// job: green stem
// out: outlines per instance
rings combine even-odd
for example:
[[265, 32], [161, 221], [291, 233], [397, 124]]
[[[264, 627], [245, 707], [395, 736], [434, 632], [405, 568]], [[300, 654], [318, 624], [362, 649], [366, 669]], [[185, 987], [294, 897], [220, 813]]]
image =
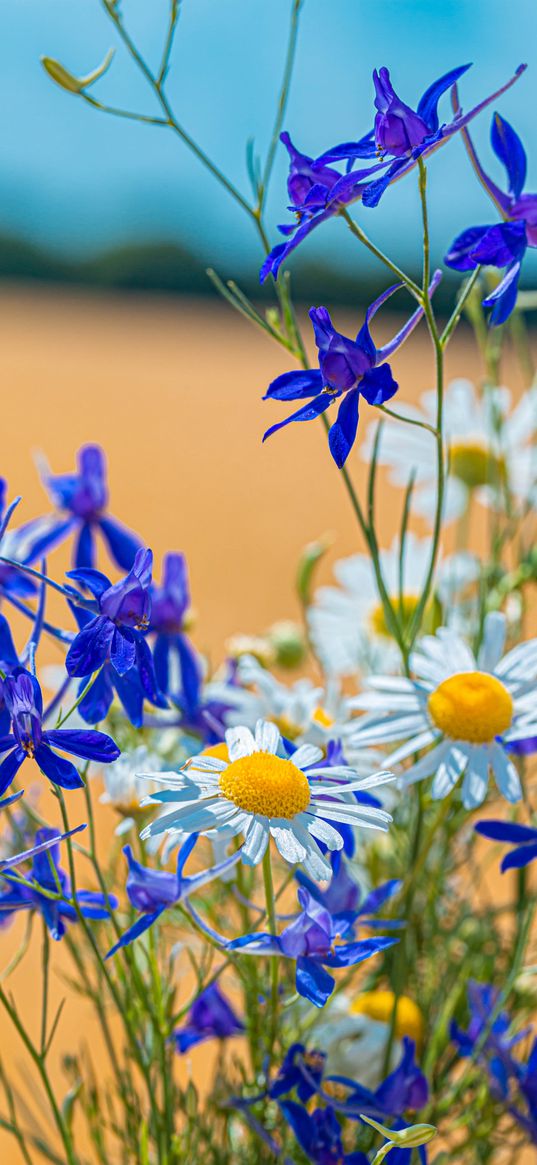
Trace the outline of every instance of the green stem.
[[381, 251], [368, 237], [365, 233], [352, 218], [347, 210], [343, 210], [339, 212], [351, 232], [383, 265], [387, 267], [397, 280], [404, 284], [411, 293], [418, 301], [421, 305], [423, 297], [422, 289]]
[[[267, 1080], [270, 1076], [278, 1025], [279, 995], [279, 960], [277, 956], [271, 958], [271, 1008], [268, 1038], [268, 1057], [266, 1070]], [[276, 908], [271, 864], [270, 841], [263, 859], [263, 875], [269, 933], [277, 935]]]

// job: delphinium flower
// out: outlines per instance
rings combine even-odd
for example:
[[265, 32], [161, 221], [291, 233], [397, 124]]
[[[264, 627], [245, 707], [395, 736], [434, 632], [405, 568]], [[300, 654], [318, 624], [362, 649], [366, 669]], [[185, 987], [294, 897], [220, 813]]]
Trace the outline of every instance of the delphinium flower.
[[86, 445], [79, 450], [77, 456], [77, 471], [71, 474], [53, 475], [46, 464], [42, 468], [42, 480], [52, 500], [61, 512], [55, 523], [55, 541], [60, 541], [69, 534], [75, 533], [74, 560], [77, 567], [93, 567], [96, 553], [95, 532], [100, 532], [113, 559], [122, 570], [130, 570], [141, 544], [140, 538], [107, 513], [108, 491], [106, 476], [106, 463], [103, 451], [98, 445]]
[[201, 680], [200, 660], [185, 633], [186, 619], [191, 603], [186, 561], [182, 553], [169, 553], [164, 556], [161, 586], [153, 584], [151, 590], [151, 604], [150, 631], [155, 634], [153, 653], [156, 673], [160, 689], [176, 698], [183, 698], [187, 709], [191, 702], [196, 704]]
[[194, 756], [182, 772], [154, 774], [155, 779], [168, 787], [152, 795], [151, 801], [177, 807], [145, 828], [141, 836], [150, 837], [171, 829], [204, 834], [213, 830], [224, 830], [227, 836], [243, 834], [242, 862], [256, 866], [263, 858], [272, 837], [282, 857], [292, 864], [300, 863], [316, 880], [330, 879], [333, 870], [319, 848], [318, 840], [331, 850], [343, 848], [343, 838], [337, 828], [338, 823], [386, 830], [391, 817], [384, 810], [359, 804], [348, 796], [356, 791], [368, 791], [391, 779], [392, 775], [382, 772], [361, 780], [351, 767], [315, 767], [324, 758], [321, 750], [309, 745], [302, 746], [288, 759], [280, 754], [283, 750], [280, 733], [275, 724], [259, 721], [254, 736], [247, 727], [228, 728], [225, 736], [229, 760], [207, 755]]
[[315, 1027], [314, 1037], [326, 1053], [326, 1068], [328, 1073], [360, 1079], [361, 1084], [370, 1089], [377, 1088], [383, 1077], [387, 1049], [393, 1021], [393, 1035], [389, 1066], [391, 1069], [402, 1055], [404, 1037], [410, 1038], [418, 1049], [423, 1046], [424, 1018], [416, 1002], [406, 995], [396, 996], [389, 988], [369, 990], [351, 996], [348, 992], [340, 992], [331, 999]]
[[464, 130], [464, 139], [472, 163], [478, 177], [502, 218], [501, 223], [470, 227], [457, 236], [445, 257], [446, 265], [459, 271], [470, 271], [482, 265], [506, 270], [501, 282], [483, 301], [483, 307], [491, 307], [490, 324], [499, 325], [509, 317], [516, 303], [521, 266], [527, 248], [537, 246], [537, 194], [524, 193], [527, 169], [527, 158], [522, 142], [512, 126], [496, 112], [493, 116], [491, 127], [491, 146], [506, 172], [507, 188], [506, 193], [487, 175], [480, 162], [468, 131]]
[[[511, 394], [507, 388], [489, 387], [482, 396], [470, 381], [460, 378], [448, 384], [445, 394], [445, 438], [448, 455], [446, 492], [443, 515], [445, 523], [461, 517], [467, 512], [472, 496], [484, 505], [503, 510], [510, 494], [517, 503], [531, 503], [537, 484], [537, 468], [533, 446], [537, 427], [537, 390], [533, 388], [524, 393], [519, 403], [513, 407]], [[415, 512], [433, 523], [436, 503], [436, 449], [430, 433], [415, 425], [405, 426], [405, 439], [401, 442], [401, 427], [386, 417], [377, 449], [378, 464], [387, 467], [391, 484], [405, 488], [412, 472], [416, 477], [412, 505]], [[421, 396], [419, 408], [402, 403], [399, 411], [411, 419], [434, 426], [436, 411], [436, 391], [428, 391]], [[365, 460], [370, 460], [374, 444], [375, 430], [371, 425], [360, 450]]]
[[515, 802], [521, 798], [521, 785], [517, 770], [509, 755], [510, 746], [537, 732], [537, 639], [522, 642], [502, 657], [506, 627], [505, 617], [499, 613], [491, 613], [485, 618], [482, 645], [477, 656], [460, 636], [446, 628], [440, 628], [435, 636], [425, 636], [411, 655], [410, 666], [413, 677], [370, 677], [366, 683], [366, 691], [355, 702], [367, 713], [357, 730], [355, 740], [365, 745], [405, 741], [387, 759], [387, 765], [396, 766], [420, 750], [427, 749], [426, 754], [401, 775], [405, 785], [434, 775], [430, 794], [435, 799], [447, 796], [462, 777], [462, 802], [467, 809], [473, 809], [485, 799], [490, 770], [500, 792], [508, 801]]
[[533, 1143], [537, 1145], [537, 1039], [531, 1042], [526, 1060], [522, 1060], [513, 1054], [513, 1049], [525, 1042], [530, 1030], [526, 1028], [512, 1034], [513, 1025], [510, 1015], [504, 1010], [498, 1008], [500, 993], [489, 984], [470, 981], [467, 990], [469, 1017], [468, 1027], [464, 1030], [457, 1022], [451, 1021], [450, 1036], [462, 1058], [472, 1057], [487, 1070], [492, 1098], [504, 1104], [506, 1110], [524, 1130]]
[[[79, 707], [81, 715], [92, 724], [106, 716], [116, 690], [128, 716], [136, 726], [141, 726], [144, 697], [157, 706], [167, 707], [166, 701], [158, 689], [151, 650], [146, 638], [151, 612], [151, 585], [152, 551], [141, 549], [136, 552], [134, 564], [125, 578], [114, 584], [104, 574], [92, 568], [77, 568], [68, 575], [93, 594], [93, 614], [85, 607], [77, 610], [81, 627], [69, 649], [65, 662], [68, 675], [88, 680], [92, 673], [100, 672]], [[76, 609], [75, 593], [73, 588], [73, 601]]]
[[[464, 65], [445, 74], [426, 89], [415, 111], [400, 99], [393, 89], [388, 69], [384, 67], [373, 73], [376, 112], [374, 128], [357, 141], [334, 146], [312, 161], [291, 155], [292, 186], [291, 203], [299, 218], [294, 236], [274, 247], [262, 265], [260, 276], [262, 281], [271, 274], [276, 278], [283, 262], [311, 232], [328, 219], [344, 210], [352, 203], [362, 200], [366, 206], [376, 206], [389, 185], [402, 178], [417, 166], [420, 157], [425, 159], [467, 126], [478, 114], [511, 87], [522, 74], [526, 66], [520, 66], [508, 82], [465, 114], [458, 112], [450, 122], [441, 124], [438, 113], [438, 100], [470, 66]], [[332, 162], [346, 160], [350, 168], [358, 157], [368, 161], [366, 168], [345, 174], [336, 182], [332, 181]], [[297, 204], [296, 199], [303, 194], [298, 181], [303, 172], [306, 180], [304, 204]], [[313, 182], [313, 189], [308, 185], [315, 174], [321, 175], [320, 183]], [[380, 177], [375, 177], [379, 171], [383, 171]]]
[[[398, 670], [401, 665], [401, 653], [388, 627], [383, 606], [379, 599], [376, 578], [371, 558], [363, 553], [335, 562], [333, 570], [338, 586], [323, 586], [316, 591], [314, 603], [308, 609], [308, 623], [312, 642], [326, 674], [331, 677], [350, 676], [380, 670]], [[379, 562], [387, 592], [396, 612], [407, 627], [415, 614], [426, 579], [430, 561], [430, 540], [407, 533], [402, 557], [399, 538], [395, 538], [389, 548], [379, 550]], [[440, 609], [449, 615], [453, 610], [454, 600], [478, 575], [476, 560], [472, 556], [452, 555], [440, 562], [436, 582], [436, 592], [425, 613], [425, 624], [432, 631]], [[349, 713], [354, 709], [351, 699], [348, 703]], [[348, 734], [352, 740], [352, 723]]]
[[475, 824], [475, 831], [490, 840], [508, 843], [514, 847], [511, 851], [505, 854], [501, 863], [501, 871], [504, 872], [510, 869], [521, 869], [537, 859], [537, 828], [513, 822], [497, 820], [482, 820]]
[[[390, 288], [375, 300], [367, 310], [365, 320], [355, 339], [348, 338], [335, 330], [326, 307], [312, 308], [309, 314], [313, 326], [318, 353], [319, 368], [315, 369], [290, 371], [279, 376], [270, 384], [264, 399], [273, 399], [283, 401], [307, 400], [298, 410], [266, 431], [263, 440], [290, 423], [312, 420], [322, 414], [337, 400], [341, 400], [336, 421], [332, 425], [329, 432], [330, 450], [338, 468], [343, 466], [355, 441], [358, 423], [360, 396], [373, 406], [382, 405], [394, 395], [398, 387], [389, 364], [385, 362], [404, 342], [422, 318], [424, 309], [418, 308], [391, 341], [377, 350], [369, 330], [369, 323], [380, 307], [401, 285], [397, 284]], [[441, 273], [436, 271], [431, 287], [432, 292], [441, 277]]]
[[174, 1030], [174, 1038], [177, 1050], [182, 1055], [198, 1044], [212, 1039], [225, 1040], [244, 1032], [244, 1025], [238, 1017], [230, 1002], [223, 993], [216, 982], [200, 993], [190, 1009], [185, 1025]]
[[48, 729], [43, 722], [43, 703], [41, 690], [37, 678], [24, 668], [17, 668], [4, 680], [4, 700], [10, 719], [11, 731], [0, 738], [0, 753], [5, 754], [0, 766], [0, 792], [4, 792], [12, 782], [26, 758], [34, 760], [42, 773], [53, 783], [67, 789], [82, 787], [84, 783], [72, 761], [56, 751], [103, 764], [110, 763], [118, 758], [120, 750], [109, 735], [94, 730]]
[[[0, 919], [8, 919], [20, 911], [38, 911], [42, 916], [53, 939], [59, 940], [64, 936], [67, 921], [77, 922], [79, 911], [85, 918], [97, 920], [110, 918], [110, 908], [117, 907], [117, 899], [111, 894], [107, 898], [102, 893], [86, 890], [72, 892], [68, 876], [59, 864], [60, 858], [60, 841], [64, 839], [57, 830], [44, 828], [37, 831], [35, 837], [36, 847], [41, 852], [35, 852], [29, 877], [23, 881], [18, 880], [16, 874], [3, 875], [7, 887], [0, 895]], [[32, 887], [27, 885], [26, 881], [32, 881]]]
[[[398, 939], [383, 935], [360, 940], [355, 938], [355, 928], [361, 924], [371, 929], [371, 917], [365, 917], [361, 909], [333, 914], [302, 885], [297, 891], [300, 911], [279, 935], [262, 932], [253, 932], [229, 941], [206, 927], [207, 931], [228, 950], [256, 956], [267, 956], [292, 960], [295, 964], [295, 980], [297, 993], [319, 1008], [324, 1006], [335, 988], [335, 981], [331, 971], [355, 966], [393, 945]], [[386, 928], [390, 924], [383, 919]]]
[[230, 870], [240, 860], [240, 852], [236, 852], [216, 865], [193, 875], [185, 875], [183, 871], [187, 861], [197, 841], [197, 836], [193, 834], [184, 841], [178, 853], [175, 873], [146, 866], [136, 860], [129, 844], [123, 849], [128, 865], [128, 873], [126, 889], [129, 900], [134, 909], [140, 912], [140, 917], [132, 924], [108, 953], [107, 957], [114, 955], [119, 949], [127, 946], [147, 931], [168, 908], [187, 899], [191, 895], [210, 882]]
[[[45, 553], [55, 538], [56, 523], [52, 517], [45, 517], [31, 520], [18, 527], [13, 528], [9, 524], [20, 498], [6, 506], [7, 482], [0, 476], [0, 557], [28, 566]], [[6, 598], [20, 608], [20, 601], [35, 594], [36, 586], [33, 580], [8, 562], [0, 561], [0, 598]]]
[[291, 1128], [301, 1148], [309, 1161], [316, 1165], [368, 1165], [368, 1156], [362, 1151], [345, 1152], [342, 1137], [342, 1129], [334, 1111], [329, 1105], [310, 1110], [292, 1100], [282, 1100], [279, 1105], [285, 1119]]

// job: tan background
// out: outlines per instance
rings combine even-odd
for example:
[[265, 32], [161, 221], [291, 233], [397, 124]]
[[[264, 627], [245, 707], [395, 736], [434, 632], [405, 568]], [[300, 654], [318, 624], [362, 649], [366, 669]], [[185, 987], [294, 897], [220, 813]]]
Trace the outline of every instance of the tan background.
[[[108, 454], [112, 512], [140, 532], [159, 558], [166, 549], [184, 549], [190, 564], [194, 604], [198, 614], [196, 643], [218, 660], [226, 637], [235, 631], [258, 632], [275, 619], [297, 614], [292, 589], [297, 559], [304, 544], [330, 530], [335, 537], [332, 559], [353, 552], [361, 546], [337, 471], [328, 454], [320, 424], [292, 427], [261, 446], [263, 429], [285, 415], [285, 406], [260, 400], [268, 381], [289, 367], [288, 358], [224, 305], [159, 298], [94, 298], [84, 293], [11, 289], [0, 291], [0, 357], [4, 389], [0, 470], [8, 479], [11, 495], [22, 493], [21, 520], [48, 509], [30, 454], [45, 451], [55, 472], [71, 471], [76, 449], [86, 441], [100, 441]], [[432, 383], [432, 364], [424, 329], [393, 360], [402, 399], [413, 400]], [[81, 1038], [93, 1038], [86, 1006], [70, 999], [56, 1039], [56, 1061]], [[19, 998], [24, 998], [30, 1023], [38, 1023], [38, 946], [12, 978]], [[467, 337], [455, 338], [448, 355], [448, 375], [479, 376], [479, 365]], [[26, 1077], [27, 1066], [18, 1042], [4, 1018], [0, 1017], [2, 1056]], [[389, 490], [381, 495], [382, 534], [388, 541], [397, 530], [401, 497]], [[0, 1135], [1, 1165], [19, 1165], [20, 1158], [13, 1141]], [[0, 941], [12, 953], [23, 931], [17, 923]], [[398, 324], [384, 317], [375, 334], [383, 341]], [[356, 455], [349, 463], [362, 491], [365, 470]], [[360, 321], [338, 313], [337, 325], [351, 333]], [[52, 797], [45, 791], [41, 811], [53, 819]], [[73, 794], [73, 821], [84, 820], [84, 809]], [[193, 1055], [194, 1072], [198, 1074], [206, 1054], [203, 1049]], [[61, 553], [54, 560], [56, 572], [67, 564]], [[56, 976], [54, 994], [57, 999], [63, 989]], [[364, 404], [362, 425], [372, 413]], [[57, 966], [65, 965], [59, 950]]]

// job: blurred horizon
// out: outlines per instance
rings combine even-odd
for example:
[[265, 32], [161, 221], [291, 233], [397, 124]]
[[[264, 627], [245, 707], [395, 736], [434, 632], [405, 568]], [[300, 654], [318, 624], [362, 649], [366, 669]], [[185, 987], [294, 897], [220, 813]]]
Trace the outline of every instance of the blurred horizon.
[[[51, 55], [79, 76], [97, 67], [110, 47], [117, 49], [110, 70], [91, 92], [98, 98], [146, 113], [155, 112], [152, 95], [120, 44], [99, 0], [87, 0], [75, 7], [67, 0], [23, 0], [15, 6], [0, 0], [4, 63], [0, 85], [9, 118], [5, 119], [0, 177], [0, 277], [46, 278], [174, 290], [208, 291], [204, 269], [210, 263], [226, 278], [248, 278], [254, 288], [260, 253], [251, 225], [185, 147], [164, 130], [103, 115], [55, 86], [41, 66], [40, 55]], [[372, 69], [386, 63], [400, 96], [413, 105], [430, 82], [453, 66], [473, 59], [475, 65], [461, 81], [461, 99], [466, 110], [507, 80], [523, 60], [531, 67], [501, 102], [501, 110], [523, 137], [529, 156], [528, 189], [537, 186], [537, 167], [531, 162], [537, 134], [534, 121], [537, 14], [532, 0], [512, 0], [507, 21], [502, 0], [378, 0], [374, 6], [358, 0], [339, 0], [329, 13], [321, 0], [304, 0], [295, 72], [285, 124], [301, 149], [316, 155], [335, 141], [361, 136], [372, 124]], [[290, 0], [229, 0], [217, 6], [209, 0], [183, 1], [167, 87], [177, 117], [245, 194], [249, 194], [244, 148], [251, 137], [262, 156], [268, 146], [285, 55], [290, 11]], [[455, 234], [469, 224], [493, 220], [496, 214], [469, 169], [462, 142], [455, 140], [434, 156], [430, 168], [433, 258], [438, 262]], [[327, 296], [347, 301], [357, 262], [365, 283], [380, 275], [364, 250], [347, 250], [341, 224], [332, 222], [305, 244], [296, 267], [301, 284], [317, 270], [328, 280]], [[383, 248], [411, 267], [419, 221], [416, 183], [409, 179], [389, 192], [376, 212], [358, 208], [359, 219]], [[132, 36], [152, 64], [158, 62], [166, 28], [167, 0], [155, 0], [149, 11], [142, 0], [125, 0], [121, 11]], [[279, 147], [268, 204], [270, 241], [277, 241], [277, 222], [286, 221], [286, 151]], [[503, 176], [489, 146], [490, 109], [475, 122], [475, 138], [486, 167], [499, 179]], [[525, 275], [530, 278], [536, 264], [530, 261]], [[444, 97], [442, 109], [448, 115], [449, 99]]]

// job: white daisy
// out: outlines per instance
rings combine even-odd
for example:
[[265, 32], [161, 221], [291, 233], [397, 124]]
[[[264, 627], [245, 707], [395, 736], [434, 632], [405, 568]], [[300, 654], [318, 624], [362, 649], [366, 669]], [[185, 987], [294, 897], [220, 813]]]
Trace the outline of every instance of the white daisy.
[[392, 817], [384, 810], [359, 804], [350, 794], [356, 791], [369, 790], [394, 778], [390, 773], [378, 772], [364, 779], [357, 778], [355, 770], [347, 766], [325, 768], [315, 767], [322, 758], [322, 751], [311, 745], [300, 746], [289, 760], [277, 754], [282, 748], [281, 735], [276, 725], [260, 720], [256, 725], [255, 736], [245, 727], [230, 728], [226, 733], [229, 762], [208, 754], [194, 757], [183, 772], [145, 774], [168, 786], [149, 800], [179, 806], [145, 828], [141, 836], [145, 838], [170, 830], [209, 834], [216, 830], [225, 831], [226, 836], [243, 834], [242, 860], [249, 865], [256, 865], [263, 859], [271, 836], [282, 857], [291, 864], [301, 863], [312, 878], [322, 881], [330, 880], [333, 871], [316, 842], [321, 841], [329, 850], [341, 849], [344, 841], [334, 823], [385, 830]]
[[362, 1085], [372, 1090], [377, 1088], [386, 1075], [385, 1056], [390, 1037], [394, 1007], [396, 1011], [389, 1069], [393, 1070], [400, 1059], [403, 1049], [402, 1038], [408, 1035], [420, 1049], [423, 1040], [424, 1024], [422, 1013], [412, 999], [401, 994], [397, 1001], [393, 992], [379, 989], [360, 993], [353, 997], [341, 992], [331, 998], [321, 1013], [320, 1021], [314, 1027], [315, 1045], [327, 1054], [326, 1074], [344, 1076], [359, 1080]]
[[410, 662], [415, 679], [400, 677], [372, 677], [367, 682], [367, 691], [355, 699], [355, 706], [367, 711], [354, 735], [357, 742], [369, 746], [405, 740], [387, 759], [387, 765], [395, 766], [422, 749], [429, 749], [424, 757], [404, 772], [402, 782], [408, 784], [434, 775], [431, 793], [434, 799], [445, 798], [463, 776], [462, 799], [465, 807], [472, 810], [485, 799], [490, 769], [501, 793], [512, 803], [521, 798], [521, 787], [517, 770], [508, 755], [509, 744], [537, 733], [537, 638], [520, 644], [502, 657], [506, 627], [505, 616], [490, 612], [485, 621], [483, 642], [477, 658], [466, 642], [452, 630], [440, 628], [435, 636], [425, 636], [413, 653]]
[[[389, 632], [378, 592], [374, 570], [370, 557], [359, 554], [335, 563], [334, 571], [339, 587], [323, 587], [317, 590], [314, 604], [308, 611], [310, 635], [317, 654], [328, 676], [345, 676], [382, 669], [399, 670], [401, 659], [399, 649]], [[405, 621], [411, 619], [417, 607], [429, 569], [431, 551], [430, 538], [419, 539], [410, 532], [406, 536], [401, 579], [400, 548], [399, 538], [394, 539], [390, 548], [380, 551], [380, 565], [388, 594], [396, 608], [402, 610]], [[473, 555], [452, 555], [441, 564], [438, 572], [437, 591], [443, 606], [449, 609], [448, 620], [465, 588], [479, 576], [479, 564]]]
[[162, 760], [143, 745], [132, 750], [122, 753], [118, 760], [109, 765], [103, 767], [103, 779], [105, 790], [100, 798], [101, 803], [110, 805], [122, 818], [114, 831], [118, 837], [127, 832], [134, 826], [142, 808], [142, 802], [147, 799], [152, 787], [149, 781], [138, 775], [142, 768], [159, 768]]
[[[472, 494], [483, 504], [499, 508], [504, 508], [506, 486], [518, 501], [531, 501], [537, 487], [537, 461], [535, 449], [535, 435], [537, 431], [537, 388], [530, 389], [513, 409], [511, 394], [507, 388], [487, 388], [481, 397], [471, 381], [458, 379], [448, 384], [445, 395], [445, 432], [449, 455], [449, 475], [447, 483], [444, 518], [448, 521], [461, 517], [466, 511]], [[432, 521], [436, 504], [436, 446], [433, 436], [424, 429], [388, 420], [383, 424], [377, 463], [388, 467], [390, 481], [397, 486], [406, 487], [411, 471], [415, 472], [414, 511]], [[402, 404], [397, 410], [410, 418], [434, 425], [436, 416], [436, 391], [428, 391], [420, 397], [421, 409]], [[361, 448], [361, 455], [367, 461], [371, 459], [376, 428], [371, 425]]]

